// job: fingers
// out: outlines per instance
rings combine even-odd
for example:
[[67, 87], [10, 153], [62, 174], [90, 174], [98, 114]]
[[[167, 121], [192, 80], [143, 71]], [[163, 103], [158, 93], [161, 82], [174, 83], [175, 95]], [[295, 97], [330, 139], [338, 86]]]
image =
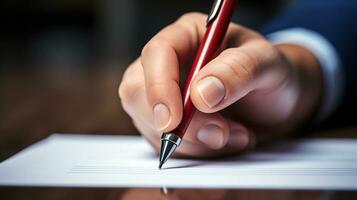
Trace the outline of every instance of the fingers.
[[206, 65], [199, 73], [191, 85], [191, 99], [196, 107], [203, 112], [210, 113], [219, 111], [234, 103], [254, 90], [264, 90], [268, 91], [272, 88], [276, 87], [286, 79], [287, 73], [279, 63], [281, 59], [277, 51], [273, 46], [260, 36], [245, 29], [240, 27], [237, 31], [237, 37], [242, 37], [242, 39], [236, 42], [239, 47], [231, 48], [225, 50], [213, 60]]
[[[223, 147], [227, 144], [229, 135], [229, 126], [226, 120], [221, 116], [217, 113], [211, 114], [205, 114], [200, 112], [196, 112], [188, 128], [181, 146], [190, 146], [190, 144], [195, 144], [196, 146], [200, 146], [200, 148], [180, 148], [185, 152], [183, 153], [187, 155], [191, 155], [202, 154], [201, 150], [210, 149], [219, 149]], [[151, 127], [147, 124], [139, 120], [136, 120], [135, 124], [141, 132], [145, 132], [148, 140], [152, 142], [157, 149], [160, 147], [160, 138], [162, 133], [159, 132], [154, 129], [150, 131]]]
[[[245, 127], [239, 123], [228, 120], [223, 117], [218, 113], [214, 113], [208, 114], [197, 111], [194, 116], [180, 146], [177, 150], [176, 156], [208, 157], [235, 153], [248, 148], [254, 139], [251, 135], [254, 135]], [[142, 134], [158, 152], [161, 144], [160, 145], [161, 132], [154, 126], [151, 108], [146, 98], [145, 86], [143, 82], [144, 79], [143, 70], [139, 62], [135, 61], [128, 69], [124, 75], [119, 91], [122, 101], [122, 105], [124, 109], [130, 116], [133, 120], [134, 124]], [[130, 79], [134, 74], [137, 79]]]
[[245, 149], [252, 147], [254, 138], [252, 133], [243, 125], [239, 123], [228, 120], [217, 113], [209, 114], [200, 112], [196, 112], [195, 116], [188, 129], [181, 145], [177, 150], [178, 156], [208, 157], [220, 156], [225, 155], [229, 155], [237, 153]]
[[[182, 116], [182, 97], [180, 93], [179, 82], [179, 67], [193, 58], [196, 51], [205, 31], [206, 15], [198, 13], [190, 13], [184, 15], [174, 23], [165, 28], [152, 38], [143, 49], [141, 56], [141, 63], [144, 70], [145, 86], [148, 102], [152, 109], [154, 119], [154, 123], [158, 130], [165, 132], [172, 130], [179, 124]], [[247, 38], [244, 34], [239, 40], [236, 36], [240, 27], [232, 23], [227, 33], [227, 36], [223, 43], [222, 48], [232, 43], [238, 43]]]
[[[210, 157], [233, 154], [237, 153], [248, 148], [252, 148], [255, 142], [251, 132], [241, 124], [227, 120], [218, 114], [209, 114], [198, 112], [196, 112], [190, 125], [180, 145], [176, 150], [174, 156], [185, 157]], [[134, 123], [140, 132], [145, 133], [144, 136], [158, 153], [161, 144], [160, 141], [161, 134], [155, 129], [150, 128], [148, 125], [137, 120]]]
[[[229, 126], [226, 120], [219, 113], [207, 114], [200, 112], [196, 112], [193, 118], [194, 122], [189, 125], [187, 132], [185, 136], [187, 142], [194, 144], [202, 145], [203, 147], [211, 149], [220, 149], [226, 145], [228, 141], [229, 133]], [[187, 148], [185, 154], [190, 153]]]
[[[217, 113], [208, 114], [196, 111], [181, 145], [177, 150], [176, 156], [188, 156], [207, 157], [219, 155], [223, 155], [238, 152], [246, 148], [251, 140], [250, 134], [247, 128], [240, 124], [226, 119]], [[146, 97], [143, 69], [140, 64], [139, 60], [136, 60], [126, 71], [119, 89], [119, 94], [121, 98], [122, 106], [132, 119], [135, 125], [145, 138], [159, 151], [160, 145], [161, 132], [154, 126], [153, 119], [153, 114]], [[133, 76], [137, 77], [134, 79], [130, 78]]]
[[[266, 87], [269, 79], [264, 78], [267, 70], [263, 66], [269, 64], [274, 56], [267, 42], [263, 43], [263, 38], [239, 26], [231, 24], [222, 45], [222, 49], [233, 46], [238, 48], [231, 48], [222, 52], [219, 56], [207, 65], [198, 75], [191, 86], [191, 98], [196, 107], [202, 112], [197, 111], [188, 129], [182, 144], [177, 151], [179, 155], [197, 156], [202, 157], [226, 154], [239, 151], [248, 147], [252, 140], [252, 132], [239, 123], [230, 121], [224, 118], [218, 113], [213, 113], [226, 107], [252, 91]], [[162, 30], [144, 48], [140, 58], [133, 63], [126, 71], [119, 89], [119, 94], [124, 109], [132, 118], [139, 131], [158, 149], [160, 145], [161, 133], [174, 129], [180, 122], [182, 115], [182, 99], [179, 86], [179, 67], [192, 58], [204, 33], [206, 16], [199, 14], [190, 14], [182, 17], [176, 22]]]
[[[254, 139], [251, 135], [254, 135], [245, 127], [239, 123], [228, 120], [223, 117], [218, 113], [214, 113], [208, 114], [196, 111], [181, 145], [177, 150], [176, 156], [208, 157], [235, 153], [248, 148]], [[132, 119], [135, 125], [145, 138], [159, 151], [160, 145], [161, 132], [154, 126], [153, 119], [153, 114], [151, 111], [151, 107], [146, 97], [143, 68], [142, 68], [138, 59], [126, 70], [122, 82], [119, 88], [119, 94], [121, 98], [122, 106]], [[135, 79], [131, 78], [135, 75]]]
[[187, 59], [191, 58], [195, 50], [204, 31], [205, 15], [194, 13], [192, 14], [185, 15], [176, 22], [162, 30], [157, 35], [152, 38], [144, 48], [141, 55], [141, 62], [144, 70], [146, 94], [148, 101], [153, 113], [155, 126], [162, 132], [171, 130], [177, 126], [182, 117], [182, 97], [180, 93], [179, 82], [179, 66], [186, 62]]
[[226, 154], [235, 153], [239, 152], [243, 150], [253, 149], [256, 145], [256, 134], [253, 130], [249, 129], [241, 123], [230, 120], [228, 120], [230, 131], [229, 139], [225, 148], [225, 152]]
[[[156, 129], [153, 122], [153, 116], [152, 109], [149, 104], [146, 97], [145, 86], [145, 79], [142, 66], [139, 59], [135, 60], [127, 69], [123, 76], [121, 83], [119, 87], [119, 95], [121, 102], [123, 108], [130, 117], [134, 120], [139, 120], [144, 123], [151, 127], [152, 129]], [[141, 133], [145, 135], [145, 131]]]

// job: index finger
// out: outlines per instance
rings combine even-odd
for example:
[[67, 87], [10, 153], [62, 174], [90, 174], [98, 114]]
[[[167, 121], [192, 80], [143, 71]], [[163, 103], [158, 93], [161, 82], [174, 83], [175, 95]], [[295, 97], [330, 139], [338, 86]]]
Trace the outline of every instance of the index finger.
[[179, 67], [192, 58], [199, 44], [200, 39], [203, 35], [205, 30], [205, 22], [206, 16], [198, 13], [190, 13], [183, 16], [174, 23], [165, 28], [152, 38], [144, 48], [141, 55], [141, 62], [144, 70], [146, 94], [147, 94], [148, 101], [153, 110], [155, 125], [161, 131], [169, 131], [175, 128], [179, 123], [182, 117], [182, 98], [179, 85]]

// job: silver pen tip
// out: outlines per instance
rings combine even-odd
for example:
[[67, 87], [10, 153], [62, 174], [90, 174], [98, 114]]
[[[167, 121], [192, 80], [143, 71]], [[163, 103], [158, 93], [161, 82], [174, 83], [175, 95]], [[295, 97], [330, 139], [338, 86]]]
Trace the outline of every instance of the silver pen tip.
[[161, 138], [161, 146], [159, 164], [159, 169], [161, 169], [163, 164], [164, 164], [179, 145], [181, 141], [181, 138], [176, 135], [172, 133], [164, 133]]
[[160, 171], [162, 167], [162, 165], [165, 163], [162, 162], [160, 162], [158, 168]]

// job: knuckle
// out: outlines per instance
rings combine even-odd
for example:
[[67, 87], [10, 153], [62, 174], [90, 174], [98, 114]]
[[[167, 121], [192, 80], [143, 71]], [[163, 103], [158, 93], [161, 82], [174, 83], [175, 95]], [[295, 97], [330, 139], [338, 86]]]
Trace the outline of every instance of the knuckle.
[[162, 95], [162, 91], [161, 84], [157, 83], [149, 83], [146, 88], [148, 97], [149, 99], [149, 101], [153, 101], [158, 97]]
[[264, 39], [265, 40], [260, 40], [259, 43], [259, 50], [260, 48], [261, 52], [264, 52], [264, 55], [268, 58], [273, 58], [277, 57], [277, 51], [275, 47], [274, 48], [273, 44], [268, 41]]
[[173, 87], [174, 89], [177, 83], [173, 80], [168, 80], [164, 82], [156, 82], [156, 81], [148, 83], [146, 88], [147, 92], [148, 100], [153, 103], [155, 103], [159, 100], [174, 96], [173, 91], [174, 93]]
[[144, 55], [151, 52], [155, 51], [163, 46], [162, 41], [160, 41], [156, 39], [151, 39], [144, 47], [142, 50], [141, 55]]
[[257, 47], [256, 50], [256, 54], [259, 55], [260, 61], [263, 65], [261, 66], [265, 66], [264, 63], [269, 64], [269, 61], [272, 61], [279, 57], [279, 53], [278, 53], [277, 49], [272, 43], [265, 39], [257, 39], [253, 41], [255, 46]]
[[148, 58], [148, 56], [152, 56], [154, 53], [155, 55], [159, 53], [159, 54], [171, 52], [173, 51], [172, 44], [168, 41], [164, 39], [157, 38], [153, 38], [146, 44], [142, 50], [141, 54], [142, 58]]
[[249, 80], [254, 78], [255, 71], [257, 70], [257, 62], [252, 56], [245, 52], [237, 49], [238, 48], [232, 48], [226, 50], [223, 55], [225, 57], [222, 59], [222, 63], [237, 77], [241, 79]]
[[138, 81], [134, 79], [123, 79], [123, 80], [120, 84], [118, 90], [118, 94], [121, 101], [129, 102], [135, 99], [136, 94], [139, 90], [142, 84]]

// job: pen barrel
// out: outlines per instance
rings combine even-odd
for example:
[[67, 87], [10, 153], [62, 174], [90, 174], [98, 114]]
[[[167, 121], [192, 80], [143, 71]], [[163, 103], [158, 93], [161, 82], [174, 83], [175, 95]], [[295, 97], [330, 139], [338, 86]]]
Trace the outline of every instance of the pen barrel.
[[212, 21], [208, 22], [206, 31], [204, 36], [202, 40], [188, 76], [185, 85], [183, 89], [183, 105], [184, 109], [183, 113], [183, 117], [178, 127], [171, 132], [175, 134], [181, 138], [183, 137], [196, 110], [190, 98], [190, 85], [193, 79], [195, 78], [199, 71], [201, 69], [210, 61], [217, 56], [217, 52], [220, 47], [226, 32], [231, 19], [232, 14], [235, 6], [235, 0], [224, 0], [220, 6], [219, 11], [215, 17]]

